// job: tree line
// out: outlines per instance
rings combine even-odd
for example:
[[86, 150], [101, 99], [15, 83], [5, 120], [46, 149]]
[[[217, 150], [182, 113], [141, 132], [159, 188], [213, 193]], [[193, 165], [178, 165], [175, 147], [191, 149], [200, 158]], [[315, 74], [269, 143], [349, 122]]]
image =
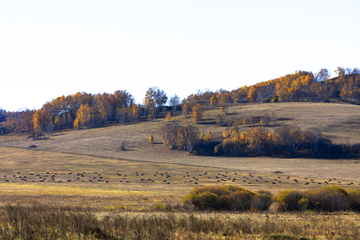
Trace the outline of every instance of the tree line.
[[5, 120], [5, 126], [1, 130], [1, 134], [12, 132], [18, 133], [23, 131], [36, 138], [40, 138], [46, 133], [51, 134], [55, 130], [74, 128], [88, 128], [101, 127], [105, 124], [110, 123], [118, 123], [129, 124], [145, 120], [151, 120], [164, 114], [165, 115], [170, 109], [174, 114], [179, 111], [180, 100], [176, 95], [170, 98], [170, 107], [164, 104], [169, 100], [165, 93], [157, 87], [152, 87], [147, 90], [143, 104], [136, 104], [132, 95], [126, 91], [118, 90], [112, 94], [104, 93], [95, 95], [83, 92], [79, 92], [73, 95], [62, 96], [44, 104], [41, 109], [35, 110], [26, 110], [19, 112], [12, 112], [0, 111], [0, 120]]
[[[71, 95], [58, 97], [44, 104], [40, 110], [26, 110], [19, 112], [10, 112], [0, 109], [0, 122], [6, 122], [0, 125], [0, 134], [25, 132], [36, 138], [42, 137], [46, 132], [51, 134], [55, 130], [74, 128], [87, 128], [100, 127], [105, 124], [114, 122], [130, 124], [138, 121], [151, 120], [157, 117], [164, 117], [168, 114], [178, 114], [181, 110], [186, 117], [191, 117], [194, 123], [199, 123], [202, 119], [202, 108], [198, 102], [202, 100], [209, 101], [212, 106], [222, 103], [280, 102], [300, 101], [323, 102], [336, 98], [351, 102], [360, 103], [360, 68], [353, 69], [338, 67], [334, 72], [339, 76], [332, 78], [329, 70], [323, 69], [316, 73], [301, 71], [286, 75], [279, 78], [259, 83], [249, 87], [245, 86], [230, 92], [225, 90], [199, 92], [190, 95], [181, 101], [176, 94], [169, 99], [165, 92], [157, 87], [148, 88], [142, 104], [136, 104], [132, 95], [125, 90], [118, 90], [112, 94], [106, 93], [100, 94], [78, 93]], [[221, 126], [223, 116], [218, 114], [216, 121]], [[223, 107], [222, 112], [226, 113], [226, 108]]]
[[[236, 122], [230, 127], [224, 130], [221, 136], [215, 136], [211, 131], [206, 134], [202, 132], [197, 128], [192, 125], [182, 126], [174, 122], [168, 123], [161, 129], [160, 134], [164, 145], [168, 146], [172, 149], [186, 150], [190, 153], [194, 152], [199, 155], [222, 156], [232, 157], [247, 156], [259, 156], [261, 155], [279, 157], [302, 157], [325, 158], [356, 158], [360, 157], [360, 144], [334, 144], [328, 139], [322, 137], [321, 131], [317, 128], [310, 128], [306, 130], [302, 130], [296, 125], [289, 125], [277, 127], [274, 132], [268, 130], [263, 126], [257, 126], [253, 127], [248, 131], [240, 132], [238, 124]], [[270, 116], [266, 114], [263, 118]]]
[[221, 89], [215, 92], [207, 91], [189, 95], [186, 100], [190, 102], [196, 102], [202, 100], [212, 101], [210, 103], [242, 103], [265, 102], [297, 102], [301, 101], [318, 102], [325, 102], [335, 98], [353, 102], [359, 103], [360, 99], [360, 69], [356, 68], [352, 69], [348, 68], [338, 67], [334, 72], [338, 76], [331, 79], [331, 73], [328, 69], [324, 68], [317, 73], [305, 71], [297, 71], [293, 74], [289, 74], [275, 79], [263, 82], [250, 86], [246, 86], [230, 91]]

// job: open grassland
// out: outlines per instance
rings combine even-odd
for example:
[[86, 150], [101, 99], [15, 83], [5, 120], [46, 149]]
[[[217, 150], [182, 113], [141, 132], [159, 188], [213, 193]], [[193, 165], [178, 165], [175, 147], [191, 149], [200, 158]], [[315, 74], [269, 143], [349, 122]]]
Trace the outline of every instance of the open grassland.
[[249, 213], [160, 213], [108, 213], [97, 215], [86, 210], [78, 209], [71, 210], [44, 205], [35, 205], [31, 207], [7, 206], [0, 209], [0, 238], [5, 239], [160, 239], [268, 239], [277, 240], [300, 239], [304, 240], [317, 239], [359, 239], [360, 220], [359, 215], [351, 213], [345, 214], [317, 214], [310, 212], [299, 214]]
[[[245, 171], [271, 174], [275, 171], [280, 171], [287, 175], [298, 177], [307, 177], [323, 179], [338, 178], [342, 180], [358, 181], [358, 160], [344, 160], [292, 159], [260, 157], [252, 158], [235, 158], [194, 156], [182, 151], [173, 151], [162, 145], [158, 134], [162, 126], [167, 122], [163, 119], [157, 119], [152, 122], [145, 122], [129, 125], [113, 125], [102, 128], [65, 131], [57, 132], [45, 139], [35, 141], [25, 136], [0, 136], [0, 146], [22, 148], [27, 148], [31, 145], [36, 145], [38, 150], [49, 151], [56, 153], [65, 153], [101, 157], [107, 159], [134, 161], [141, 161], [155, 163], [164, 163], [190, 166], [218, 167], [236, 171]], [[229, 114], [225, 116], [225, 126], [218, 127], [215, 123], [215, 117], [220, 112], [219, 107], [204, 112], [203, 122], [197, 125], [200, 131], [211, 131], [216, 135], [221, 135], [222, 130], [235, 121], [240, 123], [240, 131], [249, 130], [251, 126], [242, 124], [242, 119], [251, 116], [261, 116], [265, 114], [275, 112], [279, 119], [275, 125], [297, 124], [303, 129], [318, 127], [322, 130], [324, 136], [329, 137], [332, 141], [340, 143], [360, 143], [360, 106], [347, 104], [321, 103], [273, 103], [269, 104], [248, 104], [229, 107]], [[182, 124], [190, 123], [190, 119], [177, 115], [173, 120]], [[148, 139], [150, 134], [155, 135], [155, 144], [149, 144]], [[120, 146], [123, 141], [127, 142], [127, 151], [122, 151]], [[275, 127], [270, 123], [269, 129]]]
[[[35, 202], [75, 207], [81, 205], [93, 208], [95, 210], [102, 210], [115, 207], [124, 210], [150, 210], [154, 204], [160, 201], [173, 205], [180, 204], [182, 198], [195, 186], [218, 185], [230, 184], [240, 186], [254, 191], [262, 189], [270, 190], [274, 194], [286, 189], [301, 189], [305, 190], [320, 188], [330, 184], [348, 188], [360, 188], [360, 181], [357, 174], [350, 178], [346, 176], [348, 169], [358, 167], [357, 163], [330, 161], [324, 161], [322, 170], [326, 169], [336, 177], [328, 178], [294, 176], [279, 172], [275, 173], [274, 168], [270, 171], [262, 171], [261, 164], [255, 161], [251, 164], [258, 166], [258, 171], [249, 171], [240, 167], [236, 169], [187, 165], [158, 163], [112, 159], [81, 155], [60, 153], [30, 149], [9, 148], [1, 147], [0, 152], [0, 204], [5, 205], [11, 203], [27, 204]], [[312, 170], [314, 175], [320, 169]]]
[[[266, 213], [193, 213], [180, 204], [183, 197], [196, 186], [214, 185], [218, 186], [230, 184], [252, 190], [268, 190], [275, 194], [282, 190], [291, 189], [305, 190], [322, 188], [331, 184], [345, 188], [360, 188], [360, 159], [347, 160], [299, 159], [259, 157], [236, 158], [197, 156], [182, 151], [170, 150], [161, 143], [159, 131], [166, 122], [163, 118], [150, 122], [142, 122], [131, 125], [110, 125], [105, 128], [59, 131], [41, 140], [34, 140], [24, 135], [10, 135], [0, 136], [0, 225], [0, 236], [4, 239], [24, 239], [28, 236], [39, 239], [222, 239], [359, 239], [360, 215], [348, 212], [327, 214], [309, 212], [292, 214], [277, 213], [275, 203]], [[269, 129], [282, 125], [297, 124], [303, 129], [319, 127], [324, 135], [337, 143], [360, 143], [360, 107], [355, 105], [322, 103], [278, 103], [274, 104], [253, 104], [230, 106], [223, 126], [216, 126], [215, 117], [220, 111], [219, 107], [203, 112], [203, 123], [197, 125], [200, 131], [211, 131], [217, 136], [235, 121], [239, 123], [240, 131], [250, 130], [251, 126], [242, 124], [243, 118], [275, 112], [279, 119], [276, 125], [270, 124]], [[190, 119], [178, 115], [172, 120], [182, 124], [190, 123]], [[150, 144], [148, 140], [150, 134], [155, 135], [155, 144]], [[120, 146], [125, 140], [128, 147], [123, 151]], [[26, 221], [22, 226], [13, 224], [17, 222]], [[155, 210], [172, 212], [159, 213]], [[34, 144], [38, 148], [28, 148]]]

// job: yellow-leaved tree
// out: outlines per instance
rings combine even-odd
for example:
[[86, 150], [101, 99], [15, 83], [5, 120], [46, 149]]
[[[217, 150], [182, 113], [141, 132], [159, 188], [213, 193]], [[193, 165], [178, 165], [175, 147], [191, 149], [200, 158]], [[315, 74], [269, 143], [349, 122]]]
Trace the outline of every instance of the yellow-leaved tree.
[[169, 110], [166, 115], [166, 117], [167, 121], [171, 121], [172, 115], [171, 117], [171, 113]]
[[34, 130], [34, 135], [35, 139], [39, 139], [40, 137], [44, 135], [44, 131], [46, 127], [46, 118], [45, 120], [46, 115], [45, 115], [43, 110], [36, 110], [33, 116]]
[[154, 137], [151, 133], [149, 137], [149, 142], [152, 143], [154, 142]]
[[91, 110], [90, 106], [86, 103], [87, 104], [81, 104], [80, 108], [77, 110], [76, 114], [76, 118], [74, 121], [74, 127], [77, 128], [85, 127], [89, 127], [91, 122]]
[[188, 102], [186, 102], [183, 107], [183, 113], [185, 116], [186, 117], [190, 117], [191, 107], [190, 103]]
[[217, 103], [218, 105], [218, 99], [214, 93], [210, 99], [210, 106], [211, 104], [214, 108], [216, 105]]
[[202, 108], [200, 104], [196, 103], [196, 105], [195, 103], [192, 109], [192, 118], [193, 122], [198, 124], [202, 119]]

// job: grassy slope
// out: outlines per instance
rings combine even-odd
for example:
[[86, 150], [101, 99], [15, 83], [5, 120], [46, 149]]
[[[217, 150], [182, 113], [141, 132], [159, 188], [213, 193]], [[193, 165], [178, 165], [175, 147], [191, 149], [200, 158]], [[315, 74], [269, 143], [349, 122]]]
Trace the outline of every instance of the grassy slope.
[[[99, 205], [115, 204], [119, 199], [115, 197], [105, 197], [116, 195], [118, 190], [143, 191], [147, 192], [148, 197], [142, 198], [138, 197], [121, 200], [129, 203], [139, 199], [145, 203], [149, 203], [166, 198], [171, 195], [178, 200], [195, 185], [193, 177], [196, 176], [198, 185], [231, 183], [241, 185], [254, 190], [261, 188], [268, 188], [275, 193], [281, 189], [296, 188], [311, 188], [323, 186], [325, 180], [336, 178], [333, 182], [341, 186], [359, 186], [360, 179], [358, 172], [359, 160], [333, 160], [258, 158], [237, 158], [207, 157], [190, 155], [182, 151], [172, 151], [162, 145], [158, 132], [165, 122], [163, 119], [157, 119], [153, 122], [146, 122], [130, 125], [115, 125], [97, 129], [63, 131], [57, 132], [47, 139], [35, 141], [24, 136], [0, 136], [0, 183], [7, 179], [14, 185], [11, 192], [2, 191], [3, 196], [7, 194], [13, 196], [17, 194], [24, 194], [23, 186], [29, 184], [35, 187], [32, 194], [43, 194], [41, 186], [50, 186], [49, 194], [53, 196], [58, 187], [84, 187], [90, 190], [79, 195], [97, 197], [92, 192], [102, 189], [110, 192], [104, 193], [105, 199], [99, 200]], [[356, 143], [360, 142], [359, 126], [360, 116], [360, 107], [355, 105], [322, 103], [276, 103], [272, 104], [249, 104], [229, 107], [229, 114], [224, 118], [227, 123], [235, 121], [241, 122], [244, 117], [262, 115], [266, 113], [276, 112], [279, 118], [284, 118], [277, 124], [297, 124], [303, 129], [311, 127], [320, 127], [324, 135], [331, 138], [335, 142], [344, 142]], [[216, 115], [221, 112], [218, 108], [204, 112], [204, 120], [202, 124], [197, 125], [203, 132], [212, 131], [216, 134], [220, 134], [225, 127], [217, 127], [214, 123]], [[8, 176], [26, 174], [28, 178], [35, 177], [29, 173], [36, 173], [45, 178], [46, 172], [59, 174], [56, 179], [62, 183], [40, 182], [36, 178], [34, 183], [25, 182]], [[94, 172], [98, 172], [110, 183], [98, 182], [89, 183], [89, 179], [95, 176]], [[141, 181], [141, 176], [136, 176], [135, 172], [146, 172], [145, 179], [151, 178], [155, 183]], [[86, 172], [83, 182], [73, 175], [67, 175], [71, 172], [78, 173]], [[191, 121], [181, 116], [176, 116], [174, 120], [183, 124]], [[120, 151], [120, 144], [124, 141], [128, 141], [128, 151]], [[219, 173], [228, 177], [220, 177], [228, 180], [218, 183], [215, 177]], [[151, 133], [155, 136], [156, 144], [148, 144], [148, 138]], [[156, 172], [167, 173], [173, 176], [169, 179], [159, 176]], [[117, 172], [128, 175], [122, 184]], [[70, 197], [74, 203], [80, 203], [84, 200]], [[34, 143], [39, 148], [32, 150], [26, 149]], [[240, 131], [248, 130], [249, 126], [240, 125]], [[210, 180], [204, 176], [198, 177], [205, 172], [209, 172]], [[311, 177], [316, 183], [305, 186]], [[281, 182], [271, 183], [279, 177], [283, 178]], [[263, 176], [263, 180], [255, 182], [257, 176]], [[280, 175], [273, 174], [276, 171], [283, 171]], [[235, 183], [227, 179], [236, 177]], [[164, 180], [170, 180], [171, 184], [163, 183]], [[114, 202], [106, 203], [108, 199], [114, 199]], [[254, 177], [249, 177], [249, 172], [254, 173]], [[19, 199], [5, 198], [14, 201], [20, 201]], [[284, 180], [284, 176], [292, 177]], [[300, 183], [294, 182], [295, 177]], [[190, 177], [185, 173], [189, 172]], [[125, 184], [128, 179], [129, 183]]]

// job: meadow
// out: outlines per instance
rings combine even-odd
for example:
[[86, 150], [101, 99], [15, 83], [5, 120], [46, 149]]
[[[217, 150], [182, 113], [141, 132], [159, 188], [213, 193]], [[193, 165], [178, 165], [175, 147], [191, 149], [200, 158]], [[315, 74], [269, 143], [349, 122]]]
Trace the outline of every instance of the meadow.
[[[113, 124], [102, 128], [58, 131], [38, 141], [21, 134], [0, 136], [0, 203], [2, 212], [11, 211], [9, 205], [17, 207], [19, 211], [31, 212], [38, 208], [45, 208], [56, 212], [56, 209], [81, 216], [89, 211], [97, 217], [95, 226], [109, 217], [109, 229], [105, 230], [101, 227], [97, 226], [102, 232], [117, 231], [113, 221], [118, 217], [125, 222], [150, 220], [159, 224], [158, 229], [163, 229], [166, 224], [173, 224], [170, 228], [177, 229], [169, 239], [302, 239], [358, 239], [359, 214], [349, 212], [326, 214], [310, 212], [289, 214], [276, 212], [276, 203], [265, 213], [200, 213], [183, 207], [180, 200], [196, 186], [216, 185], [217, 186], [230, 184], [253, 190], [267, 190], [275, 194], [286, 189], [310, 190], [332, 185], [348, 188], [360, 188], [359, 159], [309, 159], [256, 157], [238, 158], [198, 156], [184, 151], [172, 150], [162, 144], [159, 132], [166, 120], [161, 118], [156, 120], [128, 125]], [[196, 126], [205, 133], [211, 131], [216, 135], [221, 135], [222, 131], [234, 122], [239, 122], [240, 131], [249, 130], [251, 126], [242, 124], [242, 119], [251, 116], [260, 116], [274, 112], [278, 115], [277, 125], [297, 124], [301, 128], [319, 127], [323, 135], [337, 143], [360, 143], [360, 107], [356, 105], [329, 103], [270, 103], [262, 104], [230, 105], [228, 113], [224, 118], [224, 125], [219, 127], [215, 123], [215, 117], [220, 111], [219, 107], [205, 109], [202, 122]], [[79, 238], [75, 230], [57, 237], [61, 239], [102, 238], [96, 232], [83, 229]], [[191, 220], [200, 225], [215, 224], [215, 219], [220, 219], [219, 226], [206, 230], [202, 227], [197, 230], [180, 224]], [[153, 233], [145, 231], [139, 235], [128, 232], [129, 239], [150, 239]], [[171, 120], [183, 124], [190, 123], [190, 119], [178, 114]], [[124, 235], [107, 233], [108, 239], [128, 239]], [[152, 145], [148, 140], [150, 134], [155, 135], [155, 141]], [[125, 140], [127, 144], [126, 150], [121, 150], [121, 144]], [[349, 230], [348, 235], [344, 235], [344, 228]], [[276, 127], [270, 124], [269, 129]]]

